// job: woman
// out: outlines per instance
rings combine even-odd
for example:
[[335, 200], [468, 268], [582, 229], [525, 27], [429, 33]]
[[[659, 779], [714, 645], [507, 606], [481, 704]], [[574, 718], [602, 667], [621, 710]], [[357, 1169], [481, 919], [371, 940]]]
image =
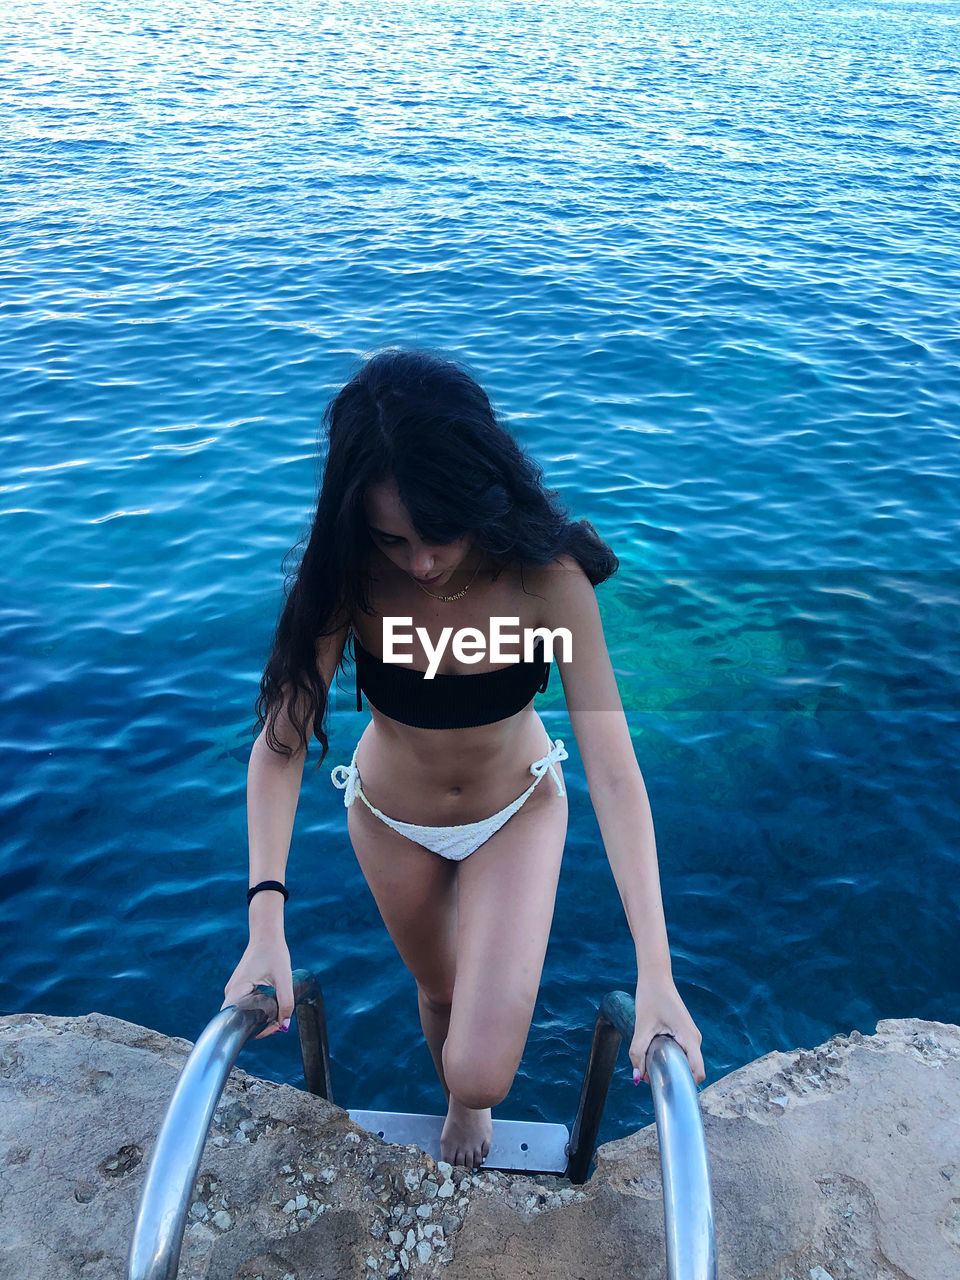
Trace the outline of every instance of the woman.
[[[603, 635], [594, 588], [617, 570], [618, 561], [587, 521], [571, 522], [542, 482], [542, 472], [500, 424], [483, 389], [458, 365], [431, 352], [393, 349], [371, 357], [331, 401], [324, 414], [329, 450], [311, 535], [279, 621], [257, 704], [259, 729], [248, 770], [248, 822], [250, 846], [249, 945], [225, 989], [224, 1008], [263, 982], [276, 987], [279, 1020], [259, 1034], [287, 1030], [293, 1007], [291, 964], [283, 933], [284, 874], [308, 741], [316, 733], [324, 760], [329, 746], [323, 725], [328, 692], [351, 636], [359, 703], [364, 690], [372, 715], [349, 764], [335, 766], [330, 779], [344, 792], [349, 838], [385, 924], [416, 984], [421, 1022], [448, 1104], [440, 1151], [449, 1162], [476, 1168], [490, 1151], [492, 1109], [511, 1088], [529, 1031], [554, 909], [568, 814], [560, 761], [568, 757], [561, 740], [551, 741], [532, 701], [549, 678], [545, 634], [565, 629], [570, 643], [553, 650], [605, 848], [637, 949], [636, 1029], [629, 1051], [635, 1079], [648, 1080], [644, 1058], [652, 1037], [666, 1031], [683, 1047], [696, 1082], [704, 1080], [700, 1035], [674, 985], [660, 893], [652, 818]], [[491, 638], [497, 620], [519, 639], [495, 658]], [[392, 653], [386, 651], [395, 631], [406, 636]]]

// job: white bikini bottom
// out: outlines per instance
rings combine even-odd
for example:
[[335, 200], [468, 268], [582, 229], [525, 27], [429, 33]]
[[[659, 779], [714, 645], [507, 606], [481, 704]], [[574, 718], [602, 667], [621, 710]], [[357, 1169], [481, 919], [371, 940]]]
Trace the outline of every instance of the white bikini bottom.
[[363, 792], [356, 760], [359, 741], [349, 765], [337, 765], [331, 771], [331, 778], [335, 786], [345, 791], [344, 804], [348, 808], [358, 796], [377, 817], [394, 830], [431, 851], [451, 860], [462, 860], [477, 849], [519, 810], [532, 793], [540, 779], [549, 770], [556, 782], [558, 797], [565, 794], [560, 777], [554, 767], [554, 763], [569, 758], [561, 739], [551, 741], [548, 736], [549, 752], [529, 766], [535, 780], [520, 796], [494, 815], [472, 823], [435, 826], [428, 826], [400, 821], [390, 817], [371, 804]]

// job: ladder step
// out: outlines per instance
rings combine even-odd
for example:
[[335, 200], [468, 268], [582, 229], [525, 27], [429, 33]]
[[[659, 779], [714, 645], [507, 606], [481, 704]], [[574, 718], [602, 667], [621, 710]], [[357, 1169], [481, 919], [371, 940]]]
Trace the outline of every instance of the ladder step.
[[[491, 1147], [482, 1167], [516, 1172], [564, 1174], [568, 1163], [567, 1149], [570, 1139], [568, 1128], [561, 1124], [493, 1119]], [[414, 1144], [440, 1161], [440, 1138], [445, 1116], [423, 1114], [351, 1110], [347, 1111], [352, 1121], [390, 1143], [401, 1145]]]

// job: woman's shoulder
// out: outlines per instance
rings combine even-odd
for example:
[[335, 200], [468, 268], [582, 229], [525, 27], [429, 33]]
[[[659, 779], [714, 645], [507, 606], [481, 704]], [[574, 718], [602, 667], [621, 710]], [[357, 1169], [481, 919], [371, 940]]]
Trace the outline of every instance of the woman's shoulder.
[[561, 569], [583, 572], [579, 563], [573, 555], [568, 553], [561, 553], [552, 560], [547, 562], [535, 562], [527, 559], [510, 561], [512, 567], [522, 569], [524, 575]]
[[580, 564], [572, 554], [566, 553], [562, 553], [550, 564], [549, 568], [563, 570], [576, 573], [578, 575], [586, 576]]
[[592, 588], [583, 569], [574, 556], [567, 554], [561, 554], [551, 561], [544, 564], [523, 566], [522, 580], [524, 590], [528, 596], [537, 598], [536, 618], [538, 626], [552, 627], [564, 624], [572, 609], [577, 610], [581, 605], [585, 590], [592, 593]]
[[536, 589], [542, 598], [541, 612], [544, 624], [551, 627], [574, 625], [579, 619], [592, 616], [596, 609], [596, 592], [585, 570], [576, 557], [570, 554], [561, 554], [541, 569]]
[[524, 566], [524, 577], [530, 574], [545, 586], [551, 586], [555, 588], [563, 584], [582, 579], [586, 581], [586, 575], [581, 565], [573, 555], [564, 552], [548, 563], [534, 566]]

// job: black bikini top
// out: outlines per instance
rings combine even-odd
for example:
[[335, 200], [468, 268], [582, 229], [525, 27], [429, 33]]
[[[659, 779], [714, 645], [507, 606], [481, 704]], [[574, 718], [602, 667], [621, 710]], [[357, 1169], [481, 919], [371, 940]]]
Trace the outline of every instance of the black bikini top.
[[551, 664], [543, 658], [543, 637], [537, 637], [535, 648], [538, 655], [533, 662], [518, 662], [495, 670], [466, 675], [440, 672], [427, 681], [424, 673], [402, 664], [384, 662], [364, 648], [355, 632], [351, 632], [356, 673], [357, 711], [362, 710], [361, 688], [374, 708], [386, 716], [413, 727], [441, 729], [471, 727], [495, 722], [516, 714], [530, 702], [535, 693], [546, 691]]

